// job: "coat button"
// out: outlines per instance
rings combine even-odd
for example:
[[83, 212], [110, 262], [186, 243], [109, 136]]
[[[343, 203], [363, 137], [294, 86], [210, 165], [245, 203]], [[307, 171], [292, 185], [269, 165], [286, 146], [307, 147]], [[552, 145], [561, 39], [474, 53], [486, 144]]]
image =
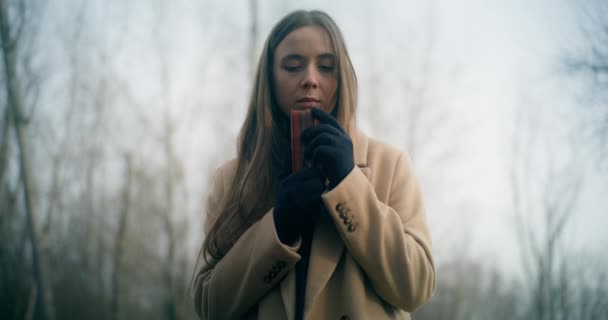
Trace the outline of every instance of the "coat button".
[[352, 224], [352, 220], [348, 218], [345, 218], [343, 221], [345, 225], [350, 225]]
[[338, 211], [342, 211], [343, 210], [343, 206], [342, 203], [338, 203], [336, 207], [337, 212]]
[[347, 216], [345, 212], [344, 211], [340, 211], [339, 214], [340, 218], [344, 219], [348, 217]]
[[351, 232], [355, 231], [357, 227], [355, 226], [357, 225], [350, 224], [347, 229], [350, 233]]

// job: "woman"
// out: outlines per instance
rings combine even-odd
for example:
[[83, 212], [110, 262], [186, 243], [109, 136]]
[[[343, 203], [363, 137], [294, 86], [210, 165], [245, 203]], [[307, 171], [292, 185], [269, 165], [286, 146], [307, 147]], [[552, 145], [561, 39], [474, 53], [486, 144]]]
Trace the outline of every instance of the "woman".
[[[206, 236], [193, 279], [193, 294], [196, 311], [202, 319], [410, 319], [408, 313], [425, 303], [433, 294], [435, 286], [435, 271], [431, 252], [430, 237], [417, 183], [407, 156], [398, 150], [366, 136], [355, 128], [357, 93], [356, 77], [340, 31], [329, 16], [319, 11], [296, 11], [283, 18], [272, 30], [262, 52], [246, 118], [240, 132], [237, 157], [218, 168], [207, 203]], [[304, 156], [312, 165], [290, 173], [290, 110], [312, 108], [312, 115], [320, 123], [302, 132], [301, 140], [305, 149]]]

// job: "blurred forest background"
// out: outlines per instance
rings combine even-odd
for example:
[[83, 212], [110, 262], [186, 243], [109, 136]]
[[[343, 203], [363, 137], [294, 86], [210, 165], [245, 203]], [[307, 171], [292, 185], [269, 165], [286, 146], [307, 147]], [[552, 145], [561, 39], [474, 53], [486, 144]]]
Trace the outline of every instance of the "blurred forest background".
[[604, 1], [372, 1], [289, 1], [267, 0], [220, 1], [108, 0], [0, 0], [0, 308], [0, 319], [190, 319], [195, 317], [187, 291], [201, 240], [205, 196], [213, 170], [235, 154], [235, 138], [243, 118], [255, 63], [268, 31], [277, 20], [294, 9], [322, 8], [334, 17], [344, 33], [359, 78], [360, 104], [358, 124], [365, 132], [409, 151], [423, 188], [433, 240], [438, 273], [436, 297], [414, 313], [414, 319], [608, 319], [608, 236], [605, 230], [608, 203], [608, 2]]

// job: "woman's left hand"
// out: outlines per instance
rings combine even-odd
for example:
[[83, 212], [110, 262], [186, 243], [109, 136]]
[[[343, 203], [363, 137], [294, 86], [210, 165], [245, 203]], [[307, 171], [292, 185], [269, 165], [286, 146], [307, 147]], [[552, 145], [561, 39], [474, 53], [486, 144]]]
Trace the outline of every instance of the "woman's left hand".
[[329, 181], [330, 190], [339, 184], [350, 172], [354, 167], [353, 145], [351, 140], [337, 120], [328, 113], [318, 108], [313, 108], [311, 111], [313, 117], [317, 119], [321, 123], [303, 131], [301, 137], [305, 147], [304, 158], [311, 159], [314, 165], [320, 165], [322, 169]]

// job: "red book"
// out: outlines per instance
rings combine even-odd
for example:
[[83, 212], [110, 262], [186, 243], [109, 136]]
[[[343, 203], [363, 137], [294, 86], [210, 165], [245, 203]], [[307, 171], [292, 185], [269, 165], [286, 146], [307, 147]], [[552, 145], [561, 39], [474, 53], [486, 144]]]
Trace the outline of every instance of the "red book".
[[304, 162], [303, 148], [300, 137], [302, 132], [307, 128], [313, 126], [319, 122], [313, 118], [311, 113], [311, 109], [298, 110], [292, 109], [291, 112], [291, 140], [292, 162], [292, 172], [296, 173], [295, 172], [307, 165]]

